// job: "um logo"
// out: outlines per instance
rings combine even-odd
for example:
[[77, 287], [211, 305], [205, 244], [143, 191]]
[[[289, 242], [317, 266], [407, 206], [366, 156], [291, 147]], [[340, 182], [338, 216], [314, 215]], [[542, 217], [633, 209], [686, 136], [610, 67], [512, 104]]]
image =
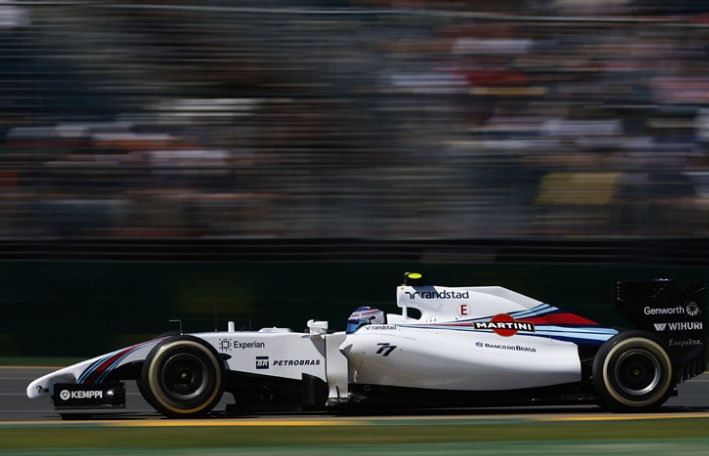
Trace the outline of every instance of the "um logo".
[[667, 323], [655, 323], [653, 324], [656, 331], [660, 332], [665, 330], [667, 325]]

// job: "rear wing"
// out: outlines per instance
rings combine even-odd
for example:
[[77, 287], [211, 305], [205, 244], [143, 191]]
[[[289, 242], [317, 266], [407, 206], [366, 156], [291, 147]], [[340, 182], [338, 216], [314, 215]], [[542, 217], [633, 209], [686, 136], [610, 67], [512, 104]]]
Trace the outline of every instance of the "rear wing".
[[650, 281], [620, 281], [616, 283], [615, 304], [619, 311], [638, 329], [654, 333], [664, 340], [673, 364], [674, 375], [677, 382], [683, 381], [702, 373], [706, 367], [705, 349], [706, 335], [704, 318], [705, 310], [705, 283], [690, 284], [680, 287], [674, 280], [664, 279], [657, 279]]

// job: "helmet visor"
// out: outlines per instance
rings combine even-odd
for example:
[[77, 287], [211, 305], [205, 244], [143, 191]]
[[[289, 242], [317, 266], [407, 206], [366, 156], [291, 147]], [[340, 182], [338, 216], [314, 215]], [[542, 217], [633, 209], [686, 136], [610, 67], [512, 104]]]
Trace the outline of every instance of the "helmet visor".
[[362, 326], [366, 325], [370, 323], [370, 318], [365, 318], [367, 319], [352, 319], [348, 320], [347, 328], [346, 329], [346, 333], [349, 334], [353, 333]]

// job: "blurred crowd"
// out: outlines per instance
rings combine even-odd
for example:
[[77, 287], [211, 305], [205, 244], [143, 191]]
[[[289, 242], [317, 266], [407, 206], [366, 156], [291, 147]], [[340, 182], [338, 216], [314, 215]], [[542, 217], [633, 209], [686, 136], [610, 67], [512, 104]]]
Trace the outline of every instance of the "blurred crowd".
[[478, 1], [292, 0], [15, 3], [0, 1], [0, 238], [162, 237], [437, 239], [628, 236], [633, 237], [708, 236], [709, 230], [709, 4], [693, 1], [622, 0]]

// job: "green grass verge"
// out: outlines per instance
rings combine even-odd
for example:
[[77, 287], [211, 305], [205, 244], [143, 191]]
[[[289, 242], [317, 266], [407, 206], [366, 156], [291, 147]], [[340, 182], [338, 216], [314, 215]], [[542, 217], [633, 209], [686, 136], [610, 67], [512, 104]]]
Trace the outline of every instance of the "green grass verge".
[[676, 441], [708, 437], [709, 419], [693, 419], [593, 422], [560, 422], [516, 421], [496, 423], [446, 424], [442, 425], [416, 424], [405, 425], [380, 423], [349, 426], [262, 427], [106, 427], [99, 425], [86, 425], [17, 426], [0, 428], [0, 451], [50, 449], [54, 451], [65, 449], [151, 449], [260, 448], [286, 448], [328, 445], [384, 445], [493, 442], [592, 441], [623, 440], [632, 439], [642, 441], [663, 439]]
[[313, 445], [286, 447], [251, 447], [245, 446], [222, 448], [202, 448], [197, 451], [193, 448], [152, 449], [148, 448], [125, 449], [115, 448], [91, 449], [23, 450], [11, 453], [0, 450], [1, 455], [11, 454], [19, 456], [92, 456], [96, 455], [117, 456], [231, 456], [235, 455], [268, 456], [407, 456], [454, 456], [471, 454], [477, 456], [550, 456], [554, 455], [595, 456], [601, 455], [608, 456], [663, 456], [679, 454], [685, 456], [706, 455], [706, 448], [709, 444], [709, 439], [694, 439], [685, 441], [669, 440], [655, 440], [649, 441], [635, 440], [587, 441], [532, 441], [435, 443], [383, 445], [379, 444]]

